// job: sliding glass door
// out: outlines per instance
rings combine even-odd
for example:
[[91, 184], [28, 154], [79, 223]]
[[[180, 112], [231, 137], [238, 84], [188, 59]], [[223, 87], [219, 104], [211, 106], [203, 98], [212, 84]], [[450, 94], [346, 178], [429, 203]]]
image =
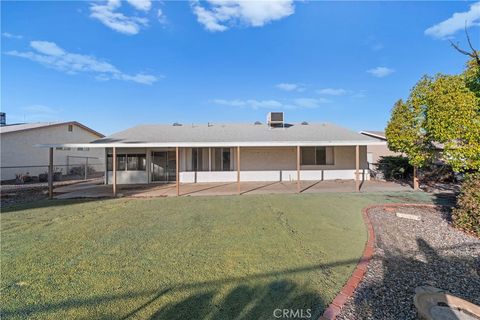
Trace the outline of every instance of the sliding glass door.
[[175, 151], [154, 151], [151, 155], [151, 182], [169, 182], [176, 181], [176, 162]]

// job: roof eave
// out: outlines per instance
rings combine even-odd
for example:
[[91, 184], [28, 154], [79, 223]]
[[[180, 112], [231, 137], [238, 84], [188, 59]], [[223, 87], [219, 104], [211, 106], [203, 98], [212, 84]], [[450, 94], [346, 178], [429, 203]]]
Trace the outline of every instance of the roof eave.
[[150, 148], [173, 147], [253, 147], [284, 147], [307, 146], [353, 146], [358, 145], [362, 146], [373, 145], [383, 145], [386, 143], [382, 141], [348, 140], [344, 141], [270, 141], [264, 142], [260, 141], [256, 142], [180, 142], [165, 142], [159, 143], [155, 142], [151, 143], [128, 143], [123, 142], [107, 143], [79, 143], [57, 144], [38, 144], [34, 146], [46, 148], [50, 147], [83, 148], [110, 148], [114, 147], [121, 148]]

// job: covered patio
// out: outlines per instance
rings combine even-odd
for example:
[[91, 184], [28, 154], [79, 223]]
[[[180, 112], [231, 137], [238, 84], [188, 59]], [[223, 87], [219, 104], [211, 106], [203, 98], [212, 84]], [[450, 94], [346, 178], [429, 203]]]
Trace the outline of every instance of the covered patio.
[[[76, 148], [102, 148], [105, 152], [105, 186], [97, 187], [100, 195], [111, 196], [134, 194], [165, 196], [266, 193], [304, 193], [320, 191], [366, 191], [370, 177], [366, 146], [379, 144], [377, 140], [329, 123], [305, 123], [293, 124], [283, 123], [283, 113], [282, 120], [280, 124], [269, 120], [266, 124], [257, 123], [249, 124], [230, 124], [184, 125], [176, 123], [172, 125], [141, 125], [86, 144], [41, 145], [49, 148], [50, 158], [49, 177], [51, 181], [54, 164], [52, 159], [55, 148], [61, 147]], [[53, 197], [53, 185], [50, 183], [50, 196]]]

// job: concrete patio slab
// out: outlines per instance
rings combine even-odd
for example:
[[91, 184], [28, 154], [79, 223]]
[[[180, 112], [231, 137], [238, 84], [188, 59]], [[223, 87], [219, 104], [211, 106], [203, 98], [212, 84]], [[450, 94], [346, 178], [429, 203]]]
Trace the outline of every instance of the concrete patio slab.
[[[67, 186], [55, 188], [55, 198], [60, 199], [89, 198], [103, 198], [112, 196], [112, 186], [99, 184], [94, 182], [85, 182]], [[190, 183], [180, 184], [180, 196], [202, 196], [235, 195], [239, 194], [238, 186], [236, 182], [231, 183]], [[118, 190], [119, 196], [140, 198], [165, 197], [176, 196], [176, 188], [175, 184], [144, 184], [140, 185], [126, 185], [118, 186]], [[292, 194], [297, 192], [297, 182], [241, 182], [240, 187], [240, 195], [259, 194], [277, 194], [281, 193]], [[300, 186], [301, 193], [347, 192], [355, 192], [355, 182], [352, 180], [336, 180], [332, 181], [301, 181]], [[402, 191], [413, 191], [410, 186], [391, 182], [373, 181], [364, 181], [361, 186], [361, 192]]]

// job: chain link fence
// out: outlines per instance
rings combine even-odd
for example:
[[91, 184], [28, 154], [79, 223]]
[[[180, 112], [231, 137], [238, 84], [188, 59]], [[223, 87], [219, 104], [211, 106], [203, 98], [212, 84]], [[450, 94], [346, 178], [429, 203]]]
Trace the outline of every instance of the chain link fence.
[[[92, 163], [76, 161], [68, 164], [54, 164], [53, 169], [53, 182], [63, 182], [96, 179], [100, 180], [104, 178], [105, 170], [105, 165], [102, 163]], [[31, 166], [4, 166], [0, 167], [2, 179], [1, 184], [2, 186], [13, 185], [25, 185], [44, 184], [48, 183], [48, 165], [33, 165]]]

